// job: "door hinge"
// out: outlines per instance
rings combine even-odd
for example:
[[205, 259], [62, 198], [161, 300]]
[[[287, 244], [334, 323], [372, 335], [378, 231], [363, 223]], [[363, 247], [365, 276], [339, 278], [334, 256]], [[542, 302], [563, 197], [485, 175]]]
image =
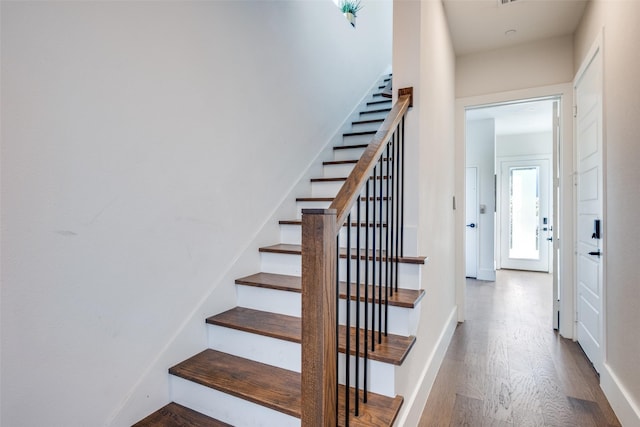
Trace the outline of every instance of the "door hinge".
[[578, 109], [577, 105], [574, 105], [573, 108], [573, 117], [577, 119]]

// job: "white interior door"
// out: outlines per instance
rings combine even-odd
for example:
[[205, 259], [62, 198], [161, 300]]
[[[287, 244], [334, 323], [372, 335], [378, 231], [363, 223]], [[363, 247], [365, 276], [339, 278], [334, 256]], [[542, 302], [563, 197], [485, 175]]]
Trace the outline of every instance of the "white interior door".
[[501, 268], [549, 272], [549, 255], [550, 237], [549, 230], [551, 223], [549, 213], [549, 177], [548, 160], [544, 159], [534, 160], [506, 161], [501, 162], [501, 229], [500, 233], [501, 243]]
[[575, 85], [576, 107], [577, 201], [577, 253], [577, 340], [598, 372], [601, 371], [603, 356], [603, 275], [602, 254], [604, 230], [603, 213], [603, 182], [602, 81], [601, 52], [597, 48], [592, 59], [578, 76]]
[[466, 277], [477, 278], [478, 258], [478, 187], [477, 183], [478, 177], [478, 172], [477, 167], [466, 167], [465, 202], [466, 234], [465, 253]]

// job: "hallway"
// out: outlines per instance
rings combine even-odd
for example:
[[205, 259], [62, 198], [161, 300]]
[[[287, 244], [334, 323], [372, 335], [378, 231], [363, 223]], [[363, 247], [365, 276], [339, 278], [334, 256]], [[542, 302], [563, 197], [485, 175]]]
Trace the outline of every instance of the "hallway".
[[531, 426], [584, 427], [621, 426], [599, 386], [597, 375], [576, 343], [559, 337], [553, 329], [551, 320], [552, 278], [550, 274], [502, 270], [498, 270], [496, 282], [485, 282], [468, 279], [466, 321], [458, 325], [422, 415], [420, 427], [443, 426], [470, 426], [474, 427]]

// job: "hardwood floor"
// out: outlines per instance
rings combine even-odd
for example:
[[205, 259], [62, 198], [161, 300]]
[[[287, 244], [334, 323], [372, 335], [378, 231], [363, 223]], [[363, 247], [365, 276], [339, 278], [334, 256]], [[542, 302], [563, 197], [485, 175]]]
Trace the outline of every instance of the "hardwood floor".
[[553, 330], [551, 321], [552, 283], [550, 274], [499, 270], [496, 282], [485, 282], [467, 279], [466, 321], [458, 325], [423, 412], [419, 426], [526, 427], [531, 426], [584, 427], [621, 426], [600, 388], [597, 375], [577, 344], [562, 338]]

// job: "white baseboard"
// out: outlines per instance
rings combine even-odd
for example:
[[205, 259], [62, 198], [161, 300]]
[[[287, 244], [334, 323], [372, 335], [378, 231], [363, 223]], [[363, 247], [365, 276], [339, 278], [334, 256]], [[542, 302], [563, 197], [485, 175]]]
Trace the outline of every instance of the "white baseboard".
[[417, 426], [438, 372], [456, 328], [457, 322], [457, 305], [451, 312], [439, 337], [436, 345], [425, 364], [423, 371], [421, 372], [416, 386], [411, 396], [405, 399], [404, 405], [406, 409], [402, 411], [394, 426]]
[[600, 380], [600, 384], [616, 415], [623, 426], [640, 426], [640, 408], [637, 403], [632, 398], [627, 390], [622, 384], [609, 365], [605, 363], [602, 370]]

